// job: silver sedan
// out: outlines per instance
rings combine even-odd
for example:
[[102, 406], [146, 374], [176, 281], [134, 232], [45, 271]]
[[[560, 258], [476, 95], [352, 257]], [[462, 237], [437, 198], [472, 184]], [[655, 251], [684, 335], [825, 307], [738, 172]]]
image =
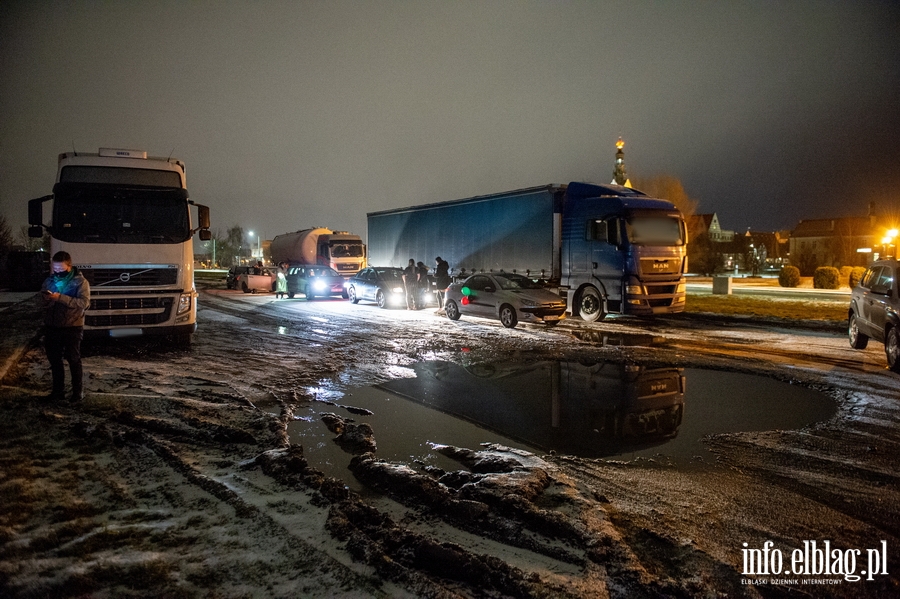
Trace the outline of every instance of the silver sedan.
[[453, 284], [447, 289], [445, 308], [448, 319], [457, 320], [462, 315], [498, 318], [505, 327], [514, 328], [520, 320], [524, 322], [541, 322], [553, 326], [565, 317], [566, 301], [525, 276], [508, 273], [484, 273], [471, 276], [462, 282]]

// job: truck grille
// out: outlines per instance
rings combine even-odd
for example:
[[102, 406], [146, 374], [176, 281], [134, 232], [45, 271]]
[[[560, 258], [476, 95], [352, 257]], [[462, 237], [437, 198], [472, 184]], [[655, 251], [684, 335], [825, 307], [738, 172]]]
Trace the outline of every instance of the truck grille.
[[148, 297], [142, 297], [138, 298], [122, 298], [100, 299], [95, 298], [91, 300], [90, 310], [113, 310], [136, 309], [147, 309], [164, 308], [171, 305], [171, 300], [166, 298]]
[[359, 265], [350, 263], [342, 263], [337, 265], [337, 270], [342, 271], [359, 271]]
[[680, 274], [681, 270], [682, 258], [663, 258], [659, 259], [653, 258], [642, 258], [640, 261], [641, 270], [644, 275], [661, 274]]
[[[85, 326], [103, 328], [118, 326], [142, 326], [162, 324], [169, 321], [174, 299], [165, 297], [141, 297], [137, 298], [92, 298], [90, 307], [85, 314]], [[111, 311], [114, 310], [134, 310], [134, 312], [119, 314], [95, 314], [99, 311]]]
[[79, 272], [85, 277], [91, 286], [124, 287], [155, 286], [163, 286], [172, 285], [177, 283], [178, 267], [172, 266], [163, 268], [151, 267], [93, 268], [80, 268]]

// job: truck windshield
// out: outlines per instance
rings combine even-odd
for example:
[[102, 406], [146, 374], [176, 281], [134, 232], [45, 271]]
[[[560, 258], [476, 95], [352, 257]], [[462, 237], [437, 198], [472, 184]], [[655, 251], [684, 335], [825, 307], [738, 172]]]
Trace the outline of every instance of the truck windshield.
[[670, 214], [654, 215], [647, 213], [638, 213], [630, 216], [625, 220], [627, 237], [633, 245], [660, 246], [679, 246], [684, 245], [684, 239], [682, 223], [682, 219], [675, 215]]
[[61, 241], [80, 243], [172, 244], [186, 242], [191, 236], [187, 192], [183, 189], [166, 188], [109, 186], [59, 183], [54, 188], [54, 201], [52, 235]]
[[332, 242], [330, 245], [332, 257], [338, 258], [341, 257], [363, 257], [363, 247], [361, 243]]
[[181, 188], [182, 184], [180, 175], [177, 171], [153, 169], [129, 168], [102, 166], [69, 165], [63, 168], [60, 174], [59, 182], [127, 185], [132, 186], [136, 185], [147, 186]]

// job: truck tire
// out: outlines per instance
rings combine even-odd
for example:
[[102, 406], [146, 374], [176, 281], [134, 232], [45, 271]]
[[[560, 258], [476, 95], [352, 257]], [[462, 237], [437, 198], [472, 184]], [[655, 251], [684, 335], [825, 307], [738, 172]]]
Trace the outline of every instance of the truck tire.
[[514, 307], [508, 304], [505, 304], [500, 307], [499, 314], [500, 320], [504, 327], [509, 328], [515, 328], [518, 322], [516, 311]]
[[172, 336], [174, 345], [180, 348], [187, 348], [191, 346], [192, 340], [192, 334], [188, 333], [178, 334]]
[[857, 316], [853, 314], [850, 315], [848, 329], [848, 338], [851, 348], [860, 350], [866, 348], [868, 343], [869, 337], [859, 331], [858, 320]]
[[376, 296], [375, 300], [378, 307], [382, 308], [386, 308], [387, 304], [385, 295], [382, 290], [379, 289], [376, 293]]
[[242, 282], [241, 284], [241, 288], [244, 294], [245, 293], [250, 293], [250, 290], [247, 285], [246, 282]]
[[356, 294], [355, 288], [354, 287], [350, 287], [348, 291], [349, 299], [352, 304], [358, 304], [359, 300]]
[[603, 309], [603, 300], [598, 290], [592, 286], [587, 286], [578, 294], [575, 308], [577, 308], [578, 314], [585, 322], [596, 322], [602, 320], [606, 314]]
[[453, 321], [459, 320], [460, 316], [460, 311], [458, 306], [454, 300], [447, 300], [445, 304], [445, 312], [449, 320], [455, 320]]

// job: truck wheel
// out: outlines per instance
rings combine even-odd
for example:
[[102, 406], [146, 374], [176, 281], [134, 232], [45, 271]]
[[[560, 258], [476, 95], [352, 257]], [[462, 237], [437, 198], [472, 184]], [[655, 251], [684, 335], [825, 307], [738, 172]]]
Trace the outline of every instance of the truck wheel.
[[355, 288], [354, 287], [350, 287], [348, 291], [349, 298], [351, 303], [354, 304], [358, 304], [359, 300], [356, 294]]
[[173, 341], [175, 346], [182, 348], [187, 348], [191, 346], [192, 338], [192, 334], [188, 333], [183, 334], [179, 334], [173, 335]]
[[500, 320], [504, 327], [509, 328], [515, 328], [518, 322], [517, 314], [514, 308], [508, 304], [504, 304], [500, 309], [499, 314]]
[[857, 315], [853, 314], [849, 317], [848, 337], [851, 348], [860, 350], [866, 348], [868, 343], [869, 337], [859, 331], [858, 320]]
[[244, 294], [245, 293], [250, 293], [250, 290], [245, 281], [241, 283], [241, 288]]
[[459, 320], [460, 316], [460, 311], [458, 306], [454, 300], [447, 300], [445, 306], [445, 312], [449, 320], [455, 320], [453, 321]]
[[375, 301], [379, 308], [386, 308], [387, 304], [385, 295], [382, 290], [377, 290]]
[[895, 326], [889, 329], [885, 341], [885, 352], [888, 366], [892, 372], [900, 373], [900, 333], [898, 333], [898, 327]]
[[589, 322], [594, 322], [602, 320], [606, 315], [603, 309], [603, 303], [599, 292], [594, 286], [588, 286], [579, 294], [577, 303], [578, 313], [582, 320]]

